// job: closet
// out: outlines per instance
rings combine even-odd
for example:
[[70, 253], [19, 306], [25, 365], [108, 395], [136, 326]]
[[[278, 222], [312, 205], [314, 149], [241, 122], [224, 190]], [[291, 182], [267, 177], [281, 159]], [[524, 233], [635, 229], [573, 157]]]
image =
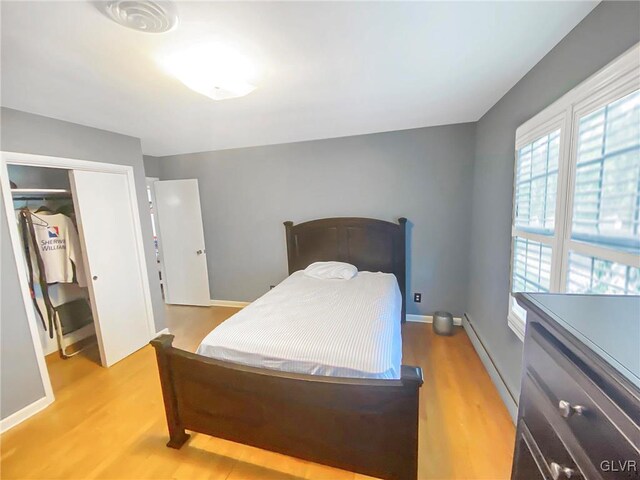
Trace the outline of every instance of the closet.
[[83, 254], [79, 236], [69, 177], [67, 170], [17, 165], [9, 165], [8, 169], [14, 210], [18, 228], [23, 258], [28, 276], [29, 290], [36, 316], [39, 335], [45, 356], [57, 352], [63, 360], [96, 346], [96, 333], [91, 306]]
[[104, 367], [109, 367], [147, 345], [156, 334], [151, 301], [149, 281], [134, 172], [132, 166], [0, 151], [0, 181], [7, 217], [16, 219], [8, 225], [30, 331], [48, 399], [54, 401], [47, 367], [56, 356], [63, 357], [63, 365], [73, 365], [87, 357]]

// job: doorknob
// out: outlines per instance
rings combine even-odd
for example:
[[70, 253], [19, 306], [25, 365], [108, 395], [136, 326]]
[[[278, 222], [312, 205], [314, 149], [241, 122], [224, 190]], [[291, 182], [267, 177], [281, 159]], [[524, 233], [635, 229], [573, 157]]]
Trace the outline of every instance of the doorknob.
[[202, 250], [198, 250], [196, 251], [197, 255], [201, 255], [205, 252]]
[[97, 280], [98, 278], [99, 277], [94, 275], [92, 278], [93, 280]]

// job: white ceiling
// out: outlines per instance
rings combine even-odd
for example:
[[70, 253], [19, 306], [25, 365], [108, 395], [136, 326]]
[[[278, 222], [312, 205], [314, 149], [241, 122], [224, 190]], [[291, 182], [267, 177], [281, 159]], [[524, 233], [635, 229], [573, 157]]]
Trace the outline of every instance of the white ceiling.
[[[162, 155], [271, 144], [472, 121], [477, 120], [582, 19], [598, 2], [520, 2], [356, 3], [178, 2], [180, 26], [166, 34], [147, 34], [127, 29], [105, 18], [91, 2], [2, 2], [1, 105], [142, 138], [144, 154]], [[191, 91], [162, 71], [153, 58], [183, 45], [209, 40], [228, 42], [258, 62], [264, 71], [258, 89], [246, 97], [216, 102]]]

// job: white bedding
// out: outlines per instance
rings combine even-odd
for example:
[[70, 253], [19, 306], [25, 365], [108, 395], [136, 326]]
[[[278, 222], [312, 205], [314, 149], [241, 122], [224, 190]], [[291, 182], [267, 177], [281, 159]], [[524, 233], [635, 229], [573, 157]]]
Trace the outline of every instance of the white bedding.
[[400, 378], [402, 347], [400, 322], [401, 308], [401, 294], [394, 274], [359, 272], [353, 279], [345, 280], [310, 278], [298, 270], [273, 289], [227, 320], [207, 335], [196, 352], [203, 355], [240, 364], [290, 372], [339, 377], [389, 379]]

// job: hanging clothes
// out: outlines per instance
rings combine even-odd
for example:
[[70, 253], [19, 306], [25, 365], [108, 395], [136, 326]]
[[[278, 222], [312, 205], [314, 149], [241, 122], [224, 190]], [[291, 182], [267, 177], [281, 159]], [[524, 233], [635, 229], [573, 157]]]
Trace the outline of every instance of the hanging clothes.
[[[29, 286], [32, 300], [36, 310], [40, 316], [45, 330], [47, 330], [47, 326], [36, 299], [33, 278], [33, 263], [30, 259], [35, 258], [38, 269], [39, 282], [47, 314], [49, 337], [53, 338], [54, 319], [55, 311], [48, 293], [48, 285], [45, 273], [46, 269], [41, 257], [36, 249], [30, 247], [37, 243], [32, 214], [27, 208], [20, 210], [20, 222], [23, 234], [23, 238], [26, 257], [29, 270]], [[39, 226], [48, 226], [48, 224]]]
[[51, 215], [39, 214], [49, 226], [36, 226], [34, 230], [37, 250], [43, 262], [46, 273], [47, 283], [70, 283], [77, 282], [80, 287], [87, 287], [83, 261], [81, 253], [78, 234], [71, 219], [63, 214], [55, 214]]
[[[18, 214], [20, 230], [28, 271], [28, 280], [30, 295], [36, 312], [41, 320], [44, 330], [47, 331], [47, 325], [44, 316], [36, 299], [34, 276], [34, 266], [32, 262], [33, 257], [30, 246], [31, 242], [30, 238], [31, 232], [29, 213], [28, 209], [21, 209]], [[50, 320], [50, 309], [49, 307], [50, 299], [45, 300], [45, 307], [47, 311], [47, 316]], [[40, 284], [46, 291], [46, 279], [40, 277]], [[53, 321], [49, 320], [51, 327]]]

